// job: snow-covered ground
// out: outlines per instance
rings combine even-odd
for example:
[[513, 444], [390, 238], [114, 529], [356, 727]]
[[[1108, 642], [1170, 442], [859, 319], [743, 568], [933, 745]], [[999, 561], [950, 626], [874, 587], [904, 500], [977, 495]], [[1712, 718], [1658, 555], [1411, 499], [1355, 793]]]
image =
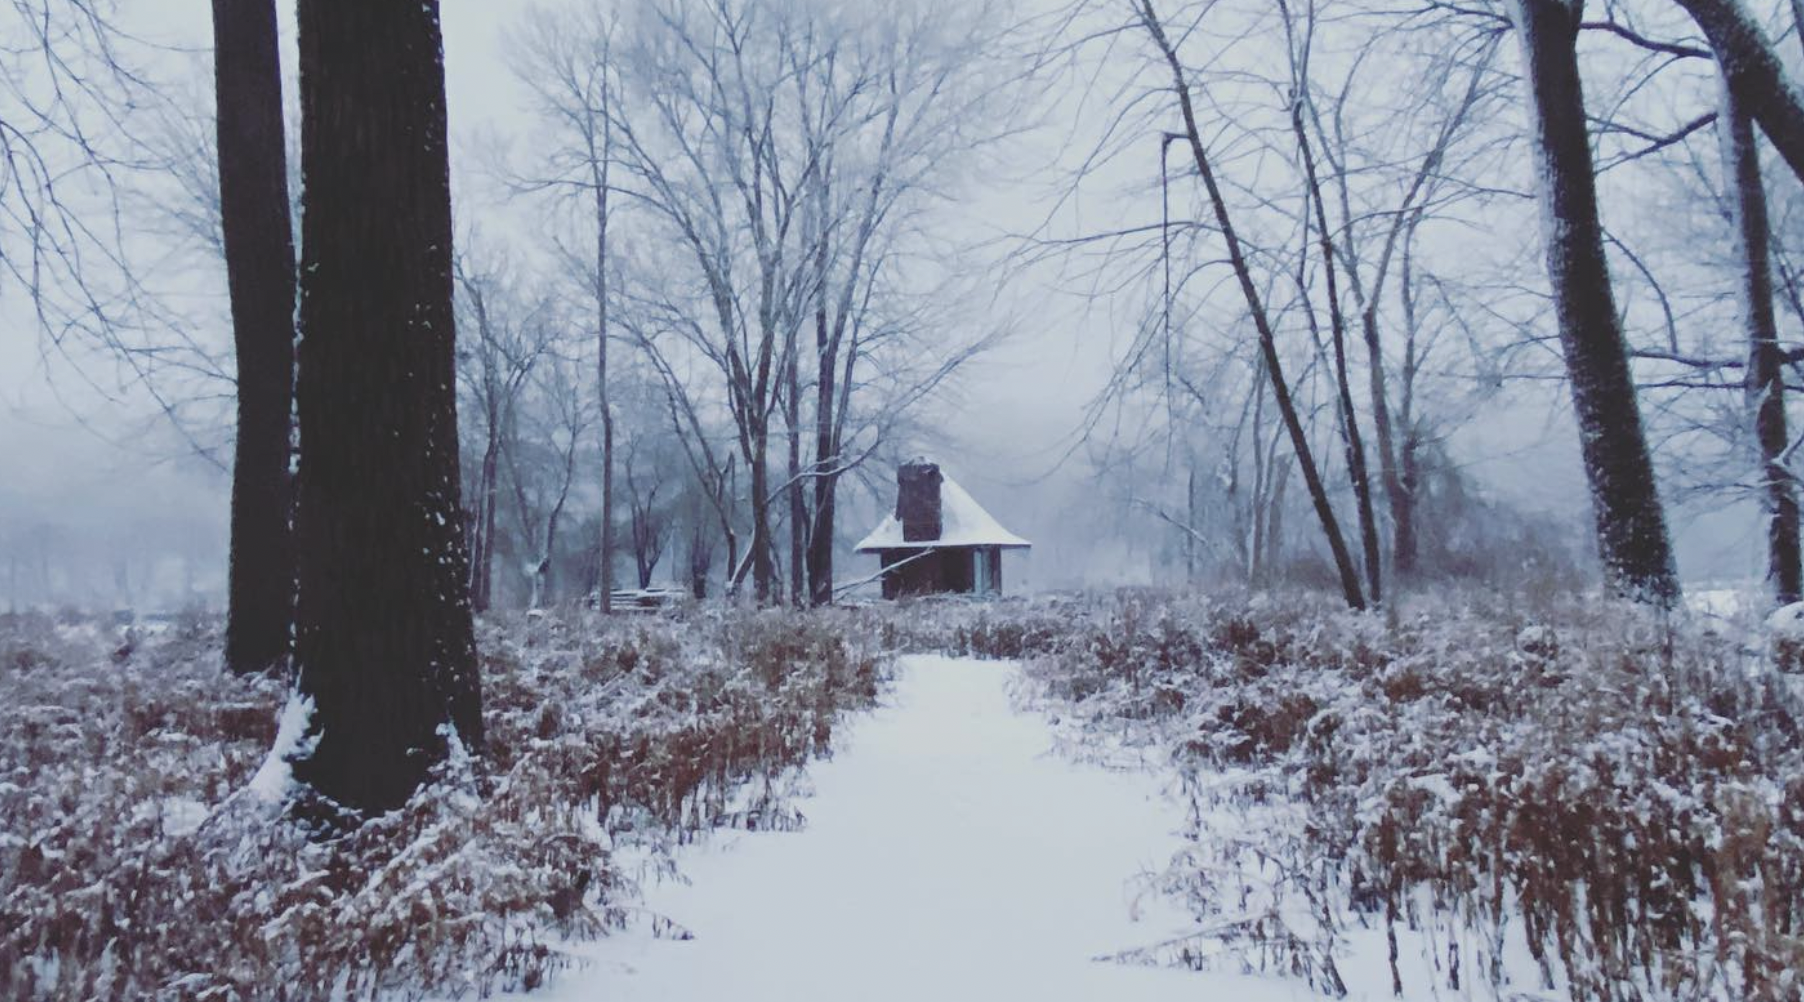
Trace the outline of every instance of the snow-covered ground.
[[1111, 772], [1054, 758], [1045, 721], [1012, 710], [1007, 692], [1012, 664], [934, 657], [905, 657], [889, 704], [850, 727], [835, 759], [812, 767], [815, 795], [801, 804], [808, 826], [794, 833], [720, 833], [678, 861], [691, 883], [648, 886], [648, 907], [691, 931], [693, 940], [657, 939], [644, 929], [573, 947], [585, 963], [556, 977], [535, 999], [684, 1000], [1059, 1000], [1300, 999], [1315, 997], [1302, 982], [1099, 963], [1093, 957], [1160, 941], [1192, 928], [1190, 918], [1165, 901], [1140, 899], [1137, 878], [1178, 848], [1179, 809], [1160, 794], [1154, 777]]

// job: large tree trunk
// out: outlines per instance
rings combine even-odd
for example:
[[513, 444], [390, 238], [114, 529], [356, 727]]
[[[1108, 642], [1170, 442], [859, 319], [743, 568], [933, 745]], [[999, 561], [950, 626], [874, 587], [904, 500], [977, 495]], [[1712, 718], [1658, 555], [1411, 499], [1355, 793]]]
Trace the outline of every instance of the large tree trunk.
[[1804, 181], [1804, 100], [1790, 84], [1774, 47], [1740, 0], [1674, 0], [1690, 14], [1708, 40], [1735, 101], [1743, 113], [1756, 120], [1796, 176]]
[[231, 543], [225, 661], [233, 672], [261, 671], [287, 656], [294, 609], [295, 570], [290, 530], [290, 437], [293, 394], [295, 267], [287, 176], [276, 10], [273, 0], [213, 0], [217, 110], [217, 145], [222, 222], [237, 365], [237, 424], [231, 504]]
[[298, 397], [302, 450], [298, 492], [299, 590], [296, 644], [299, 691], [313, 701], [312, 751], [295, 763], [296, 778], [330, 801], [359, 814], [401, 806], [455, 741], [478, 750], [483, 742], [480, 695], [461, 537], [452, 296], [452, 232], [441, 36], [437, 2], [350, 4], [300, 0], [298, 11], [305, 176]]
[[1344, 597], [1351, 608], [1362, 609], [1366, 606], [1356, 567], [1344, 539], [1283, 371], [1273, 330], [1201, 138], [1183, 66], [1150, 0], [1137, 0], [1137, 13], [1172, 74], [1173, 88], [1178, 98], [1188, 144], [1207, 193], [1234, 271], [1259, 337], [1261, 354], [1274, 397], [1337, 571]]
[[1768, 575], [1778, 604], [1798, 602], [1804, 587], [1804, 567], [1800, 561], [1800, 511], [1794, 484], [1782, 458], [1788, 445], [1783, 352], [1779, 343], [1773, 304], [1768, 215], [1755, 137], [1750, 118], [1740, 107], [1725, 81], [1718, 127], [1724, 158], [1730, 212], [1741, 247], [1740, 293], [1749, 345], [1747, 388], [1753, 411], [1753, 426], [1762, 464], [1762, 480], [1768, 514]]
[[1680, 589], [1638, 407], [1604, 253], [1592, 159], [1575, 48], [1581, 13], [1570, 0], [1515, 0], [1516, 21], [1534, 113], [1539, 185], [1544, 215], [1547, 264], [1593, 508], [1599, 552], [1609, 587], [1620, 595], [1666, 605], [1678, 598]]

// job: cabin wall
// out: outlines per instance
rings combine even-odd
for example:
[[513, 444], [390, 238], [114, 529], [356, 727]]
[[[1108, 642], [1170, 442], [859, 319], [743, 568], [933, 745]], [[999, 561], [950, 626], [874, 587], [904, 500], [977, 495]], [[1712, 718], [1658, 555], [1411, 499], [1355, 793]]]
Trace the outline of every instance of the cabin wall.
[[971, 593], [977, 589], [973, 547], [934, 550], [922, 556], [919, 550], [897, 549], [880, 551], [880, 557], [883, 568], [882, 591], [886, 599], [944, 593]]

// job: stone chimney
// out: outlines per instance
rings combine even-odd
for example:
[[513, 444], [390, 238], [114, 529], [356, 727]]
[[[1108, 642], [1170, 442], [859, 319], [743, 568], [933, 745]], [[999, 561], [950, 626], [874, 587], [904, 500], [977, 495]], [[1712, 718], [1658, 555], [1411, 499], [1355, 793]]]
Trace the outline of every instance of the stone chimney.
[[918, 460], [900, 465], [897, 474], [898, 489], [896, 515], [903, 528], [903, 539], [908, 542], [928, 541], [937, 539], [942, 535], [941, 474], [936, 464]]

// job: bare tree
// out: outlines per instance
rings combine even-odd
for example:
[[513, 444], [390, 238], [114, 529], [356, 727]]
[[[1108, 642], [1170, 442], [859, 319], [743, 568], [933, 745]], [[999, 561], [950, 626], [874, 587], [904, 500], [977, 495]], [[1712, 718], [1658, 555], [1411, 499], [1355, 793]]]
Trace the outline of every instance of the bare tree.
[[[1317, 138], [1341, 212], [1334, 228], [1336, 256], [1343, 262], [1347, 287], [1358, 315], [1366, 356], [1369, 397], [1377, 456], [1392, 524], [1392, 555], [1398, 577], [1409, 577], [1415, 570], [1418, 549], [1415, 499], [1398, 455], [1414, 433], [1406, 421], [1400, 429], [1393, 417], [1381, 316], [1386, 288], [1407, 227], [1419, 227], [1428, 208], [1446, 209], [1441, 190], [1449, 186], [1448, 172], [1454, 167], [1455, 145], [1496, 87], [1489, 83], [1497, 34], [1484, 32], [1473, 42], [1476, 50], [1468, 54], [1455, 49], [1436, 60], [1436, 70], [1453, 71], [1466, 57], [1464, 84], [1443, 107], [1430, 87], [1423, 109], [1435, 117], [1430, 138], [1394, 200], [1355, 208], [1353, 180], [1358, 165], [1351, 163], [1345, 119], [1346, 103], [1362, 99], [1353, 89], [1353, 71], [1326, 111], [1306, 75], [1303, 81], [1302, 100]], [[1364, 253], [1368, 236], [1377, 243], [1376, 255]], [[1355, 70], [1371, 62], [1361, 56]]]
[[7, 6], [0, 46], [0, 198], [0, 275], [27, 296], [52, 350], [70, 353], [83, 346], [102, 346], [143, 378], [156, 364], [126, 340], [144, 309], [154, 309], [137, 285], [126, 245], [125, 199], [132, 183], [157, 171], [158, 163], [142, 141], [141, 119], [134, 113], [157, 99], [156, 89], [125, 55], [130, 38], [117, 28], [115, 6], [107, 0], [15, 0]]
[[1365, 608], [1366, 600], [1352, 556], [1347, 547], [1283, 369], [1273, 327], [1201, 137], [1185, 68], [1150, 0], [1132, 0], [1136, 21], [1151, 39], [1170, 75], [1182, 116], [1185, 137], [1203, 184], [1231, 265], [1257, 333], [1264, 369], [1321, 527], [1329, 547], [1345, 601], [1353, 608]]
[[494, 604], [493, 567], [497, 552], [502, 464], [511, 436], [516, 434], [517, 404], [534, 371], [550, 349], [558, 330], [545, 301], [529, 301], [504, 259], [479, 264], [469, 252], [455, 258], [453, 268], [464, 322], [460, 324], [459, 383], [467, 399], [466, 418], [480, 422], [479, 436], [482, 444], [471, 489], [475, 502], [465, 534], [470, 555], [469, 591], [475, 612], [487, 611]]
[[[611, 25], [591, 17], [547, 17], [530, 35], [520, 72], [546, 78], [535, 85], [569, 133], [610, 145], [614, 155], [597, 157], [586, 139], [558, 178], [573, 177], [584, 164], [614, 164], [618, 174], [552, 182], [614, 193], [638, 246], [661, 249], [638, 257], [617, 298], [618, 320], [666, 383], [669, 408], [727, 541], [729, 589], [748, 579], [760, 602], [781, 597], [780, 540], [787, 525], [790, 598], [831, 599], [834, 492], [842, 475], [872, 453], [875, 425], [860, 426], [855, 410], [874, 410], [881, 385], [886, 408], [916, 405], [984, 339], [942, 334], [936, 345], [922, 337], [919, 302], [939, 293], [913, 275], [890, 282], [893, 299], [878, 295], [889, 256], [879, 248], [905, 234], [933, 180], [956, 169], [959, 154], [997, 132], [976, 114], [990, 92], [966, 85], [974, 77], [980, 38], [947, 43], [939, 19], [952, 9], [904, 10], [869, 19], [827, 9], [789, 7], [766, 0], [712, 0], [698, 5], [646, 0], [629, 7], [630, 29], [611, 47]], [[730, 439], [710, 442], [716, 414], [726, 417]], [[860, 377], [880, 356], [902, 367]], [[743, 473], [744, 491], [725, 491], [729, 470]]]
[[[1304, 29], [1300, 49], [1287, 2], [1278, 0], [1284, 22], [1292, 77], [1291, 125], [1304, 171], [1305, 192], [1304, 231], [1307, 236], [1309, 213], [1313, 206], [1329, 314], [1334, 376], [1348, 473], [1352, 486], [1363, 549], [1368, 596], [1374, 604], [1382, 601], [1382, 556], [1363, 439], [1353, 399], [1347, 363], [1346, 324], [1340, 296], [1334, 237], [1329, 225], [1313, 149], [1304, 122], [1305, 93], [1309, 70], [1308, 56], [1315, 26], [1312, 16]], [[1302, 279], [1307, 253], [1299, 257], [1299, 287], [1305, 297], [1305, 310], [1314, 326], [1314, 310], [1307, 305], [1307, 283]]]
[[616, 425], [610, 378], [610, 232], [614, 214], [612, 173], [614, 165], [615, 74], [613, 51], [614, 19], [595, 10], [585, 10], [564, 18], [538, 11], [517, 41], [513, 59], [516, 76], [533, 91], [544, 126], [553, 139], [542, 157], [541, 173], [520, 181], [525, 190], [550, 192], [586, 203], [586, 214], [593, 222], [593, 257], [587, 262], [572, 254], [583, 275], [596, 317], [596, 381], [599, 413], [600, 461], [599, 567], [598, 600], [600, 611], [611, 612], [615, 581], [615, 455]]
[[630, 536], [637, 575], [637, 588], [649, 588], [668, 541], [670, 519], [668, 490], [669, 484], [666, 457], [659, 452], [660, 441], [649, 436], [636, 436], [628, 445], [623, 463], [623, 471], [626, 479], [630, 521]]
[[573, 371], [575, 360], [562, 357], [553, 347], [533, 370], [532, 395], [522, 410], [533, 419], [523, 435], [512, 426], [501, 444], [515, 501], [521, 541], [527, 558], [524, 567], [529, 589], [528, 608], [538, 608], [556, 597], [555, 563], [558, 534], [575, 481], [580, 447], [596, 417]]

